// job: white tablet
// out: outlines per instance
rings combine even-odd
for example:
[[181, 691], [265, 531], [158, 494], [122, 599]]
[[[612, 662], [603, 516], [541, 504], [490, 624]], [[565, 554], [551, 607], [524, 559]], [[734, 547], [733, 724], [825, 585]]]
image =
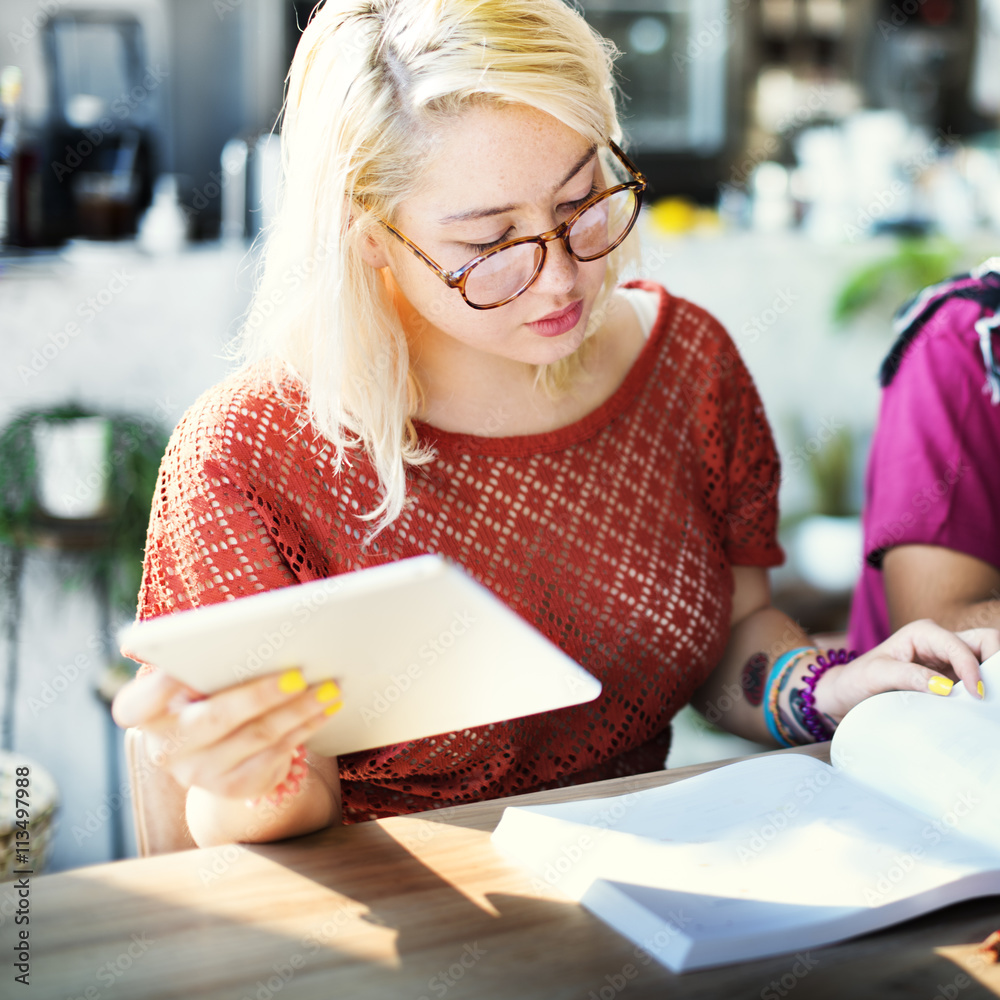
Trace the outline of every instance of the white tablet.
[[594, 700], [601, 692], [601, 683], [459, 567], [436, 555], [425, 555], [305, 584], [296, 585], [132, 624], [118, 635], [123, 648], [205, 694], [268, 673], [299, 666], [310, 683], [333, 677], [342, 688], [344, 708], [306, 742], [311, 750], [332, 756], [453, 732]]

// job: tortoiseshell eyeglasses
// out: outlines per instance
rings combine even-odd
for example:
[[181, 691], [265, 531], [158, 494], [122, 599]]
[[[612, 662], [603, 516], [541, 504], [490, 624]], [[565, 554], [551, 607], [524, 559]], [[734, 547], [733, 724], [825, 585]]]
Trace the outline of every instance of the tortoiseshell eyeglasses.
[[594, 261], [608, 254], [622, 243], [632, 229], [640, 210], [646, 179], [616, 143], [608, 139], [609, 149], [636, 179], [609, 188], [590, 197], [555, 229], [537, 236], [520, 238], [504, 242], [478, 255], [455, 271], [446, 271], [397, 229], [383, 221], [382, 225], [439, 276], [449, 287], [458, 289], [467, 304], [476, 309], [489, 309], [505, 305], [525, 292], [538, 277], [545, 264], [547, 243], [561, 239], [568, 255], [581, 262]]

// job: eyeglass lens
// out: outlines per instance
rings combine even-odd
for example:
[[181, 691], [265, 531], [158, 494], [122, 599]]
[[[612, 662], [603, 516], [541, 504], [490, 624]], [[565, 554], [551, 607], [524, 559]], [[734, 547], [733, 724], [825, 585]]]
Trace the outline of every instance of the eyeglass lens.
[[[534, 280], [542, 257], [541, 244], [527, 242], [507, 248], [486, 258], [466, 274], [465, 297], [474, 305], [487, 306], [504, 301], [522, 290]], [[636, 195], [630, 188], [617, 192], [595, 203], [574, 222], [568, 233], [570, 246], [574, 255], [582, 261], [595, 259], [607, 253], [627, 232], [635, 211]]]

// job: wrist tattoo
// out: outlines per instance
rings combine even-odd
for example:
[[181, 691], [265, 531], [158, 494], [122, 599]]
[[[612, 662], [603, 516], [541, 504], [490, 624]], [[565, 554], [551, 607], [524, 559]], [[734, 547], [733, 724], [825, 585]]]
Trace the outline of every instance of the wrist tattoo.
[[740, 684], [744, 697], [751, 706], [758, 707], [762, 703], [770, 662], [768, 656], [763, 652], [757, 652], [748, 659], [742, 670], [740, 677]]
[[[783, 689], [787, 686], [787, 692], [780, 690], [777, 709], [782, 722], [796, 737], [796, 741], [799, 745], [816, 742], [816, 735], [810, 731], [804, 711], [807, 704], [803, 698], [804, 686], [802, 674], [793, 681], [790, 673], [789, 677], [785, 679], [787, 683], [782, 685]], [[828, 731], [832, 736], [837, 724], [825, 713], [819, 713]]]
[[797, 744], [812, 743], [813, 740], [801, 719], [801, 705], [796, 712], [796, 703], [801, 702], [801, 688], [799, 683], [793, 679], [794, 670], [789, 670], [781, 679], [781, 683], [778, 689], [778, 715], [782, 725], [793, 737], [792, 742]]

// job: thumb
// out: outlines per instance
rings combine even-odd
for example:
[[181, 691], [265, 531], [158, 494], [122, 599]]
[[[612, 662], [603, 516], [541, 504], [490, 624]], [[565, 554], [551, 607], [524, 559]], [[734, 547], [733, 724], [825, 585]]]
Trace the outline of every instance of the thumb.
[[189, 701], [200, 700], [204, 695], [159, 669], [155, 668], [152, 672], [133, 678], [118, 692], [111, 706], [112, 715], [116, 724], [122, 728], [140, 726], [169, 710], [172, 702], [179, 697]]

